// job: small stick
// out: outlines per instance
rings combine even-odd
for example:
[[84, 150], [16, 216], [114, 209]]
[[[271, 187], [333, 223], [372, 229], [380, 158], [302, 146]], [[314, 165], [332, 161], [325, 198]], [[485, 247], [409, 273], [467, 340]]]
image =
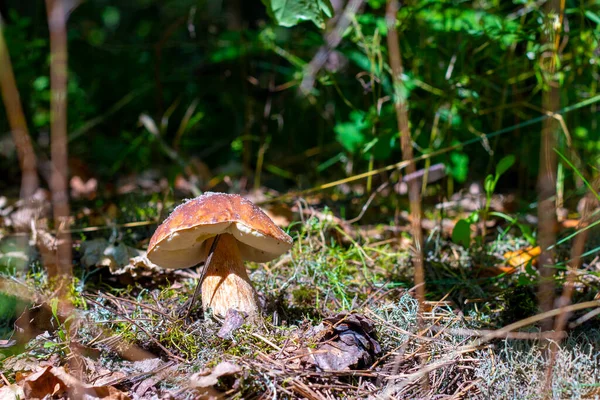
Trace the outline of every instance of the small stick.
[[2, 372], [0, 372], [0, 376], [2, 379], [2, 381], [7, 385], [5, 386], [9, 386], [11, 385], [10, 383]]
[[187, 319], [191, 314], [192, 309], [193, 305], [196, 301], [200, 293], [201, 289], [201, 285], [206, 275], [206, 273], [210, 264], [217, 245], [221, 235], [216, 235], [215, 239], [211, 245], [206, 261], [202, 270], [196, 286], [195, 290], [186, 314], [185, 319]]
[[[153, 336], [153, 335], [131, 318], [124, 314], [126, 313], [119, 314], [119, 312], [114, 312], [119, 315], [130, 323], [134, 325], [148, 336], [150, 340], [154, 342], [159, 348], [165, 352], [168, 356], [181, 362], [187, 362], [184, 359], [176, 355], [160, 343], [160, 341]], [[87, 301], [91, 302], [97, 306], [107, 310], [112, 311], [111, 309], [100, 303], [88, 298]]]

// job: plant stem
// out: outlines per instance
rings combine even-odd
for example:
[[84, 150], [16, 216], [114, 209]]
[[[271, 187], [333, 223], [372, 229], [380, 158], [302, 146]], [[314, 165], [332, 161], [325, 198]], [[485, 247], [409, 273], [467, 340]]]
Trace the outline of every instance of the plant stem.
[[[388, 45], [390, 64], [393, 73], [392, 78], [395, 92], [394, 103], [400, 137], [403, 160], [408, 162], [413, 159], [413, 152], [411, 135], [409, 125], [408, 108], [403, 92], [402, 75], [403, 71], [398, 34], [395, 26], [399, 3], [395, 0], [389, 0], [386, 15], [388, 30]], [[421, 212], [420, 180], [415, 179], [408, 182], [408, 191], [411, 215], [411, 231], [413, 238], [413, 251], [414, 277], [418, 302], [421, 312], [425, 298], [425, 290], [422, 243], [423, 239], [421, 224], [422, 217]], [[414, 163], [410, 162], [406, 167], [406, 174], [415, 173], [416, 168]]]
[[72, 260], [71, 237], [68, 231], [70, 211], [68, 193], [68, 159], [67, 136], [67, 80], [68, 74], [67, 59], [67, 33], [66, 29], [67, 11], [63, 0], [46, 0], [48, 23], [50, 34], [51, 61], [50, 65], [51, 97], [51, 155], [52, 167], [50, 185], [51, 189], [55, 224], [58, 242], [55, 273], [63, 279], [72, 279]]
[[[388, 30], [388, 48], [390, 65], [392, 70], [392, 78], [394, 90], [394, 104], [400, 137], [403, 160], [410, 162], [406, 168], [407, 175], [415, 172], [417, 166], [412, 162], [413, 156], [412, 140], [409, 125], [408, 111], [402, 79], [403, 69], [398, 34], [396, 28], [396, 18], [399, 7], [397, 0], [388, 0], [386, 14], [386, 19]], [[407, 182], [411, 216], [411, 231], [413, 238], [413, 252], [412, 256], [414, 269], [414, 281], [419, 308], [416, 321], [421, 329], [424, 325], [423, 317], [425, 294], [425, 286], [422, 243], [423, 237], [421, 223], [422, 217], [421, 206], [420, 179], [413, 179]], [[427, 393], [429, 389], [429, 376], [425, 371], [422, 376], [421, 387], [423, 393]], [[426, 365], [427, 359], [423, 356], [420, 361], [422, 365]]]
[[[538, 178], [538, 242], [542, 250], [539, 260], [540, 280], [538, 290], [538, 299], [541, 312], [546, 312], [552, 309], [554, 305], [554, 253], [549, 248], [555, 244], [557, 220], [554, 200], [556, 193], [556, 181], [557, 159], [554, 149], [557, 143], [557, 135], [561, 125], [556, 118], [547, 118], [542, 123], [540, 154], [540, 166]], [[558, 79], [556, 75], [556, 57], [558, 57], [558, 43], [555, 37], [561, 28], [547, 27], [542, 35], [542, 41], [550, 51], [545, 51], [538, 61], [548, 88], [542, 93], [542, 108], [547, 112], [553, 113], [558, 111], [560, 103], [560, 91]], [[560, 0], [553, 0], [546, 3], [545, 12], [546, 16], [558, 15], [560, 8]], [[543, 331], [552, 329], [553, 323], [551, 319], [541, 321], [541, 327]], [[547, 18], [547, 24], [552, 22]]]

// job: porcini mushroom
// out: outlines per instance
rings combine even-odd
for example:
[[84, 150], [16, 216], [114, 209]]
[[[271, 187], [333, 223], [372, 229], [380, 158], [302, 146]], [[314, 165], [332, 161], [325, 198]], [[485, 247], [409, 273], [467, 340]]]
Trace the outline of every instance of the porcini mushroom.
[[154, 263], [164, 268], [175, 269], [192, 267], [206, 260], [215, 237], [219, 234], [219, 239], [201, 283], [202, 301], [204, 310], [211, 308], [214, 314], [224, 316], [230, 308], [253, 315], [258, 312], [257, 296], [242, 261], [266, 262], [274, 259], [290, 249], [292, 245], [292, 238], [275, 225], [265, 213], [251, 202], [238, 195], [208, 192], [178, 206], [156, 230], [150, 241], [147, 256]]

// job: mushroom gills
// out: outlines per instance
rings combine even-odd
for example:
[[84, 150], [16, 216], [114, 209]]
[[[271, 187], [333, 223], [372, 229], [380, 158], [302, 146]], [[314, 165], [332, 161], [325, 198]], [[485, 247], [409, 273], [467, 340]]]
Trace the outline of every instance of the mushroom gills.
[[[212, 309], [213, 314], [224, 317], [229, 309], [233, 309], [245, 312], [249, 315], [258, 314], [258, 305], [257, 296], [244, 266], [236, 238], [228, 232], [221, 235], [206, 271], [205, 277], [201, 285], [203, 310]], [[214, 238], [207, 241], [203, 248], [205, 252], [209, 251]], [[205, 259], [209, 254], [204, 254]]]

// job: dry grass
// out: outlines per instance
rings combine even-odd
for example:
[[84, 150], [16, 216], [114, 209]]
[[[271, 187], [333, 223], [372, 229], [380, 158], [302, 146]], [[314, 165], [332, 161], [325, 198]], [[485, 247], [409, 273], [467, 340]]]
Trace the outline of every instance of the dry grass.
[[[384, 236], [369, 239], [357, 236], [325, 213], [308, 217], [301, 227], [293, 228], [297, 243], [290, 254], [266, 265], [251, 265], [251, 276], [266, 303], [265, 320], [257, 326], [244, 325], [227, 340], [216, 337], [221, 322], [210, 316], [203, 319], [198, 308], [192, 320], [181, 320], [178, 311], [192, 293], [195, 282], [186, 275], [170, 275], [143, 281], [134, 279], [120, 285], [106, 274], [93, 275], [71, 289], [79, 307], [75, 319], [51, 316], [52, 327], [19, 346], [7, 347], [0, 356], [2, 378], [11, 384], [39, 364], [78, 366], [82, 381], [94, 382], [98, 379], [140, 398], [157, 398], [169, 394], [177, 398], [195, 398], [205, 390], [190, 391], [190, 376], [227, 359], [242, 368], [242, 373], [220, 378], [214, 389], [226, 398], [295, 398], [318, 399], [343, 398], [532, 398], [541, 398], [546, 363], [539, 342], [541, 336], [534, 325], [500, 339], [480, 343], [478, 339], [488, 331], [515, 320], [514, 315], [530, 316], [532, 311], [522, 304], [510, 305], [506, 300], [511, 293], [527, 290], [518, 286], [518, 275], [480, 279], [472, 274], [480, 261], [497, 259], [502, 252], [520, 247], [523, 241], [509, 237], [497, 244], [491, 256], [458, 248], [439, 237], [431, 236], [427, 254], [429, 269], [437, 268], [429, 277], [451, 288], [443, 301], [427, 303], [423, 330], [418, 329], [417, 316], [418, 305], [410, 291], [410, 253]], [[319, 339], [316, 328], [324, 318], [341, 311], [356, 312], [373, 320], [381, 350], [372, 366], [363, 370], [319, 371], [306, 355], [318, 347]], [[585, 328], [585, 323], [564, 340], [557, 357], [551, 398], [594, 398], [600, 378], [598, 352], [600, 330]], [[44, 279], [42, 270], [3, 279], [37, 292], [38, 302], [51, 303], [52, 294], [39, 288]], [[464, 299], [473, 299], [475, 295], [484, 297], [466, 305]], [[443, 293], [436, 294], [429, 285], [431, 295], [441, 298]], [[147, 357], [155, 359], [151, 363], [138, 361]], [[579, 296], [587, 296], [584, 285]]]

